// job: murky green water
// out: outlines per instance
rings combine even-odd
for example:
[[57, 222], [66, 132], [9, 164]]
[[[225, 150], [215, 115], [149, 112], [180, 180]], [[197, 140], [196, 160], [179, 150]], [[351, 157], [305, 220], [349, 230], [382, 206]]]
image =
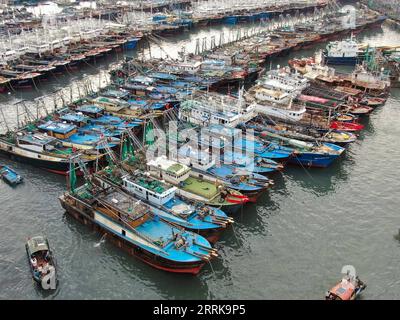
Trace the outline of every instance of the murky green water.
[[[339, 281], [342, 265], [353, 264], [361, 278], [369, 285], [362, 299], [400, 299], [400, 242], [394, 238], [400, 227], [400, 193], [398, 172], [400, 160], [400, 90], [393, 90], [388, 103], [373, 113], [358, 141], [351, 146], [342, 159], [328, 169], [306, 170], [296, 167], [288, 167], [283, 174], [274, 176], [276, 186], [255, 205], [248, 206], [242, 213], [235, 216], [237, 223], [223, 235], [217, 246], [221, 257], [212, 262], [212, 266], [206, 266], [197, 277], [170, 274], [154, 269], [127, 255], [106, 241], [99, 245], [101, 234], [97, 234], [65, 215], [56, 199], [65, 189], [65, 178], [1, 158], [1, 162], [13, 166], [25, 179], [25, 183], [13, 189], [0, 180], [0, 298], [5, 299], [193, 299], [321, 299], [327, 289]], [[33, 284], [27, 262], [24, 245], [27, 237], [38, 233], [47, 234], [58, 261], [60, 285], [56, 293], [45, 295]], [[29, 100], [43, 93], [49, 93], [70, 83], [71, 74], [49, 84], [40, 86], [40, 93], [28, 92], [10, 96], [1, 96], [1, 108], [9, 117], [13, 117], [12, 104], [19, 99]], [[393, 30], [386, 28], [361, 34], [360, 39], [376, 44], [400, 44], [400, 34]], [[196, 31], [164, 44], [166, 49], [176, 48], [198, 37], [220, 32], [221, 28]], [[88, 67], [71, 76], [74, 80], [87, 76], [97, 77], [96, 68]], [[290, 56], [273, 62], [283, 66]], [[312, 51], [297, 52], [296, 56], [309, 55]], [[107, 64], [100, 64], [95, 67], [105, 68]]]

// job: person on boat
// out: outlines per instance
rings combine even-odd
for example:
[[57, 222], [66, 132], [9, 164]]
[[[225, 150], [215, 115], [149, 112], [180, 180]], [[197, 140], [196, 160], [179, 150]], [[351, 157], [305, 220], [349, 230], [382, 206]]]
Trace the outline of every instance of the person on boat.
[[37, 264], [37, 259], [36, 258], [32, 256], [31, 259], [31, 263], [34, 269], [36, 269], [38, 265]]

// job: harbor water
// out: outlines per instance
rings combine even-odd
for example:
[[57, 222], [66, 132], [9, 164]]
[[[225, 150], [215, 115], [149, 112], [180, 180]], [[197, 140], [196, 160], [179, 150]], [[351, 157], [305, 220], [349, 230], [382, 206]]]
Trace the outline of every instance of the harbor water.
[[[14, 162], [2, 157], [0, 161], [11, 166], [24, 177], [25, 183], [13, 189], [0, 180], [0, 299], [323, 299], [325, 292], [341, 279], [342, 266], [353, 265], [361, 279], [369, 285], [361, 299], [400, 299], [400, 241], [395, 237], [400, 227], [400, 191], [397, 172], [400, 161], [400, 89], [393, 89], [386, 105], [375, 110], [371, 115], [359, 140], [350, 146], [342, 159], [329, 168], [311, 170], [299, 167], [289, 167], [281, 174], [273, 176], [276, 185], [255, 204], [248, 205], [235, 218], [234, 227], [226, 231], [216, 245], [220, 255], [197, 276], [176, 275], [154, 269], [121, 251], [110, 243], [102, 235], [90, 230], [65, 214], [58, 201], [58, 197], [66, 188], [65, 177], [55, 175], [33, 167]], [[58, 267], [59, 286], [55, 293], [44, 293], [34, 285], [29, 269], [24, 246], [27, 238], [37, 234], [46, 235], [54, 252]], [[114, 58], [109, 61], [87, 68], [73, 75], [66, 75], [47, 85], [42, 84], [37, 92], [30, 91], [0, 97], [0, 108], [10, 117], [13, 104], [22, 99], [28, 101], [41, 95], [50, 93], [69, 84], [73, 80], [98, 76], [97, 68], [105, 69]], [[357, 36], [361, 41], [373, 44], [400, 44], [400, 32], [385, 27], [368, 31]], [[218, 35], [222, 27], [194, 31], [163, 42], [164, 50], [171, 52], [199, 37]], [[290, 57], [309, 56], [314, 50], [300, 51], [274, 61], [274, 65], [285, 65]]]

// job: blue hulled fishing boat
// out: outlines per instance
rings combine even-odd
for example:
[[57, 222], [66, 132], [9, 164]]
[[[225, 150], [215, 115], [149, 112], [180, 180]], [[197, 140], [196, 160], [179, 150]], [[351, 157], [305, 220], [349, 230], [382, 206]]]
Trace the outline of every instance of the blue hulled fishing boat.
[[297, 152], [295, 156], [289, 160], [290, 163], [310, 167], [327, 167], [331, 165], [336, 159], [340, 157], [345, 150], [345, 148], [339, 146], [334, 144], [328, 143], [315, 143], [300, 141], [301, 140], [290, 139], [268, 132], [263, 132], [260, 136], [265, 139], [269, 141], [279, 141], [294, 148]]
[[207, 240], [213, 243], [217, 241], [221, 233], [227, 226], [233, 222], [233, 219], [228, 217], [222, 210], [208, 206], [200, 202], [189, 202], [176, 194], [177, 188], [165, 182], [154, 178], [136, 169], [131, 175], [118, 167], [108, 167], [94, 174], [94, 177], [104, 186], [117, 186], [137, 198], [147, 203], [152, 207], [155, 214], [168, 221], [186, 229], [195, 232], [207, 238]]
[[131, 37], [133, 38], [128, 38], [126, 43], [124, 44], [124, 48], [127, 50], [132, 50], [136, 48], [137, 44], [140, 40], [140, 38], [139, 38]]
[[[64, 146], [71, 147], [79, 149], [101, 149], [104, 147], [99, 145], [100, 141], [104, 139], [104, 135], [95, 133], [87, 134], [83, 132], [78, 132], [78, 129], [76, 125], [62, 122], [52, 121], [51, 120], [37, 126], [40, 131], [45, 133], [58, 139], [62, 142]], [[112, 137], [107, 137], [107, 143], [108, 147], [112, 148], [118, 145], [120, 141], [118, 138]]]
[[78, 188], [73, 188], [59, 198], [62, 206], [68, 213], [79, 221], [94, 228], [107, 236], [107, 240], [113, 243], [130, 254], [135, 256], [144, 262], [158, 269], [176, 273], [186, 273], [195, 274], [199, 273], [204, 264], [217, 255], [216, 250], [212, 248], [209, 242], [202, 236], [180, 228], [157, 216], [150, 207], [124, 193], [113, 188], [103, 189], [88, 183]]

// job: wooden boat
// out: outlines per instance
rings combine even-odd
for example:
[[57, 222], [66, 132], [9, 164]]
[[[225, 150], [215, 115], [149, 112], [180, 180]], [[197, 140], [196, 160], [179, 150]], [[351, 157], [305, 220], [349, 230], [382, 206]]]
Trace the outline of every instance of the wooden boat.
[[26, 249], [27, 255], [33, 278], [37, 283], [39, 283], [44, 290], [55, 290], [57, 286], [57, 280], [56, 265], [48, 241], [45, 237], [41, 236], [36, 236], [29, 239], [26, 244]]
[[357, 137], [353, 134], [348, 132], [343, 132], [335, 130], [319, 130], [304, 126], [294, 125], [286, 123], [273, 123], [269, 124], [265, 123], [252, 122], [247, 124], [248, 128], [254, 129], [256, 132], [256, 134], [260, 134], [261, 132], [266, 131], [288, 138], [293, 139], [309, 142], [316, 142], [314, 141], [325, 142], [335, 144], [342, 146], [344, 146], [355, 141], [356, 141]]
[[357, 119], [355, 115], [351, 114], [346, 114], [340, 113], [336, 115], [335, 114], [334, 119], [337, 121], [349, 123], [347, 122], [355, 122]]
[[23, 182], [23, 178], [16, 172], [12, 169], [7, 166], [4, 166], [0, 165], [0, 175], [3, 179], [5, 181], [9, 184], [13, 186], [14, 186]]
[[386, 103], [386, 99], [377, 97], [365, 97], [359, 102], [361, 105], [365, 105], [374, 108], [380, 106], [381, 106]]
[[352, 106], [350, 106], [348, 112], [353, 115], [359, 116], [363, 116], [368, 115], [375, 109], [373, 108], [368, 106], [364, 106], [359, 104], [355, 104]]
[[154, 178], [138, 170], [128, 173], [129, 169], [128, 164], [122, 163], [122, 167], [128, 169], [127, 171], [116, 166], [107, 167], [93, 175], [94, 181], [102, 186], [116, 186], [134, 197], [143, 201], [153, 208], [153, 212], [161, 218], [180, 226], [190, 231], [195, 232], [203, 236], [213, 244], [218, 240], [220, 234], [224, 230], [233, 222], [233, 218], [228, 218], [224, 212], [220, 209], [211, 207], [199, 202], [195, 203], [187, 201], [176, 194], [177, 188], [167, 183]]
[[326, 293], [325, 300], [355, 300], [361, 293], [367, 287], [365, 283], [361, 281], [358, 277], [353, 277], [346, 275], [342, 280]]
[[360, 131], [364, 129], [364, 125], [358, 123], [350, 122], [333, 121], [330, 125], [330, 128], [335, 130], [355, 132]]

